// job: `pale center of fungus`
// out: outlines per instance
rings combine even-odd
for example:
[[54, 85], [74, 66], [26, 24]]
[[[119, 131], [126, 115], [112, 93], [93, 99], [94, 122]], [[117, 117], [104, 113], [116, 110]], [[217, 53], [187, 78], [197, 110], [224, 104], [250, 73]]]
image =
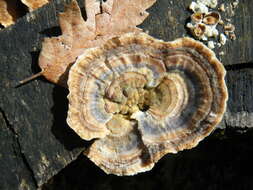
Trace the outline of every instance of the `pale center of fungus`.
[[148, 82], [148, 81], [145, 75], [139, 73], [133, 72], [128, 72], [124, 74], [123, 74], [112, 82], [108, 89], [106, 93], [105, 101], [106, 103], [105, 105], [107, 112], [112, 113], [118, 113], [124, 115], [129, 115], [129, 116], [135, 112], [141, 110], [146, 110], [149, 105], [147, 101], [150, 91], [145, 88]]
[[148, 77], [142, 73], [132, 72], [128, 72], [123, 74], [111, 83], [109, 87], [106, 92], [105, 99], [105, 108], [108, 113], [119, 114], [124, 115], [127, 119], [131, 118], [131, 115], [138, 111], [146, 112], [147, 111], [153, 115], [162, 119], [170, 115], [173, 115], [173, 112], [177, 112], [185, 106], [182, 105], [186, 105], [188, 99], [185, 91], [187, 88], [184, 81], [180, 81], [181, 77], [174, 73], [163, 76], [156, 85], [152, 87], [148, 87], [149, 81]]

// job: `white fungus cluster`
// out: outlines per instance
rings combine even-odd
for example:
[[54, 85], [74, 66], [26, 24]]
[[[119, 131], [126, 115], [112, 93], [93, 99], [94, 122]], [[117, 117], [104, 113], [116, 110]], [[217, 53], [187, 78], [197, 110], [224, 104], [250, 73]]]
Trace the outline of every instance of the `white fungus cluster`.
[[[212, 11], [217, 7], [218, 3], [218, 0], [197, 0], [190, 3], [189, 8], [193, 13], [191, 16], [191, 22], [187, 23], [186, 27], [189, 28], [190, 31], [195, 38], [199, 40], [206, 41], [209, 48], [211, 49], [215, 48], [215, 44], [219, 47], [226, 44], [227, 38], [228, 37], [232, 40], [233, 40], [237, 39], [234, 33], [235, 27], [230, 23], [224, 25], [224, 21], [221, 18], [221, 14], [217, 11]], [[224, 33], [220, 33], [216, 27], [219, 24], [223, 25]], [[226, 8], [224, 4], [221, 4], [218, 10], [222, 12], [226, 12]], [[232, 9], [236, 8], [239, 2], [238, 0], [237, 0], [231, 4]], [[209, 38], [213, 38], [218, 40], [218, 42], [213, 41]]]

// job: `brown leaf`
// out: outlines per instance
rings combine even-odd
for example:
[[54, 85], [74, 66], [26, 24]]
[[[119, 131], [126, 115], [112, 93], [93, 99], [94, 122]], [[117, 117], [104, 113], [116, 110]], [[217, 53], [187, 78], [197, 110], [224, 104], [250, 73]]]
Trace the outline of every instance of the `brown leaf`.
[[31, 11], [43, 6], [43, 5], [47, 4], [50, 0], [21, 0], [23, 4], [24, 3], [28, 8], [29, 6], [29, 10]]
[[95, 0], [85, 0], [85, 5], [87, 16], [87, 21], [83, 20], [81, 13], [76, 0], [73, 0], [70, 4], [66, 6], [65, 12], [59, 15], [60, 26], [62, 31], [62, 35], [58, 37], [45, 38], [42, 45], [42, 50], [39, 59], [39, 65], [42, 70], [40, 74], [42, 75], [50, 81], [61, 85], [66, 86], [66, 82], [69, 69], [79, 55], [83, 52], [85, 48], [89, 48], [99, 46], [109, 39], [123, 33], [129, 32], [142, 31], [135, 26], [141, 24], [148, 15], [148, 14], [145, 10], [153, 4], [156, 0], [107, 0], [106, 2]]
[[7, 27], [10, 25], [14, 24], [18, 18], [24, 15], [27, 11], [24, 5], [22, 4], [25, 4], [28, 8], [29, 6], [29, 10], [32, 11], [42, 6], [50, 1], [52, 0], [49, 0], [7, 0], [0, 0], [0, 25]]
[[0, 0], [0, 24], [4, 26], [5, 27], [10, 26], [8, 25], [14, 24], [14, 23], [19, 15], [18, 11], [17, 10], [17, 1], [15, 0], [10, 1], [6, 0]]

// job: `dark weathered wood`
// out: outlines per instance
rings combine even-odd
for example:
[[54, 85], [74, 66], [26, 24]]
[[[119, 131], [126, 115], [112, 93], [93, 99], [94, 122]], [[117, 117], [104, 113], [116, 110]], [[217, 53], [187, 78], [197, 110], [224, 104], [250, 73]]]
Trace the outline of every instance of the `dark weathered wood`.
[[36, 182], [34, 181], [32, 172], [27, 164], [27, 163], [20, 149], [20, 145], [18, 141], [18, 137], [13, 130], [9, 128], [8, 123], [6, 120], [5, 116], [0, 111], [0, 162], [1, 160], [0, 169], [1, 173], [0, 182], [0, 189], [34, 189], [36, 186]]
[[[35, 185], [39, 186], [45, 182], [63, 168], [80, 154], [84, 147], [84, 142], [66, 125], [67, 103], [67, 90], [49, 83], [44, 80], [38, 80], [15, 89], [15, 83], [19, 80], [25, 78], [38, 70], [37, 65], [38, 51], [40, 50], [42, 39], [48, 34], [52, 35], [58, 23], [56, 13], [63, 9], [64, 1], [54, 1], [54, 2], [32, 13], [21, 19], [13, 26], [0, 31], [0, 73], [1, 78], [0, 83], [0, 106], [6, 117], [10, 126], [15, 133], [10, 133], [10, 139], [5, 139], [9, 144], [17, 133], [17, 140], [21, 147], [17, 147], [26, 161], [29, 168], [24, 167], [24, 171], [15, 171], [15, 166], [11, 166], [6, 169], [6, 178], [12, 179], [11, 175], [15, 175], [22, 180], [23, 173], [31, 171], [30, 176], [35, 179]], [[3, 156], [0, 160], [0, 167], [5, 164], [2, 159], [6, 160], [5, 150], [2, 146], [0, 151]], [[14, 161], [22, 165], [21, 157], [18, 155]], [[0, 185], [4, 179], [0, 174]], [[11, 187], [3, 189], [13, 189]]]
[[[37, 59], [43, 37], [50, 35], [56, 35], [60, 34], [57, 17], [57, 13], [62, 10], [64, 2], [69, 2], [69, 0], [54, 0], [53, 2], [34, 12], [29, 14], [22, 18], [13, 26], [0, 31], [0, 107], [4, 117], [1, 114], [0, 133], [1, 140], [0, 147], [0, 171], [5, 171], [4, 175], [0, 175], [0, 189], [14, 189], [21, 186], [23, 181], [31, 189], [41, 185], [76, 158], [84, 148], [84, 142], [75, 134], [68, 127], [66, 123], [67, 105], [67, 90], [49, 83], [43, 79], [39, 79], [22, 86], [18, 88], [14, 88], [17, 81], [38, 72]], [[221, 49], [226, 53], [221, 59], [228, 70], [227, 81], [230, 98], [228, 104], [228, 110], [220, 127], [235, 127], [239, 128], [244, 127], [248, 128], [252, 127], [253, 100], [252, 67], [250, 62], [253, 60], [253, 50], [252, 46], [253, 42], [253, 3], [249, 0], [241, 0], [235, 15], [232, 20], [236, 25], [236, 33], [238, 40], [229, 43]], [[185, 27], [186, 19], [191, 15], [187, 8], [191, 1], [187, 0], [180, 1], [176, 0], [157, 0], [157, 2], [153, 7], [149, 9], [150, 17], [140, 26], [152, 36], [166, 40], [170, 40], [187, 35]], [[216, 52], [221, 51], [217, 48]]]
[[226, 127], [227, 126], [245, 129], [253, 127], [253, 67], [253, 63], [249, 63], [251, 68], [236, 68], [228, 71], [227, 78], [227, 84], [229, 91], [229, 97], [227, 110], [224, 119]]

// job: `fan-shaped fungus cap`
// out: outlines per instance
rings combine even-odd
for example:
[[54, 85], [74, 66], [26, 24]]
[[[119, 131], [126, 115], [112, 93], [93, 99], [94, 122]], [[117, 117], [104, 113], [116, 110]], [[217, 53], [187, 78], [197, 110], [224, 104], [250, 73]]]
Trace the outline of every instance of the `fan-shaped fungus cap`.
[[198, 24], [194, 27], [191, 28], [191, 31], [194, 36], [199, 39], [201, 39], [206, 31], [206, 25], [201, 23], [199, 24]]
[[197, 12], [195, 14], [194, 12], [191, 16], [191, 20], [195, 23], [201, 23], [203, 19], [203, 13]]
[[89, 158], [107, 173], [112, 173], [118, 175], [131, 175], [151, 169], [155, 163], [164, 155], [168, 153], [175, 153], [181, 150], [193, 148], [205, 137], [210, 133], [221, 120], [226, 107], [227, 96], [227, 89], [224, 81], [225, 73], [223, 65], [218, 61], [213, 52], [201, 43], [189, 38], [183, 38], [170, 42], [164, 42], [153, 38], [144, 33], [137, 34], [131, 33], [110, 40], [100, 47], [86, 50], [71, 68], [68, 82], [70, 94], [68, 95], [69, 103], [69, 109], [67, 121], [70, 127], [85, 140], [97, 138], [86, 153]]
[[219, 22], [221, 18], [220, 14], [217, 12], [212, 12], [210, 13], [205, 15], [203, 19], [203, 23], [209, 25], [217, 25]]

